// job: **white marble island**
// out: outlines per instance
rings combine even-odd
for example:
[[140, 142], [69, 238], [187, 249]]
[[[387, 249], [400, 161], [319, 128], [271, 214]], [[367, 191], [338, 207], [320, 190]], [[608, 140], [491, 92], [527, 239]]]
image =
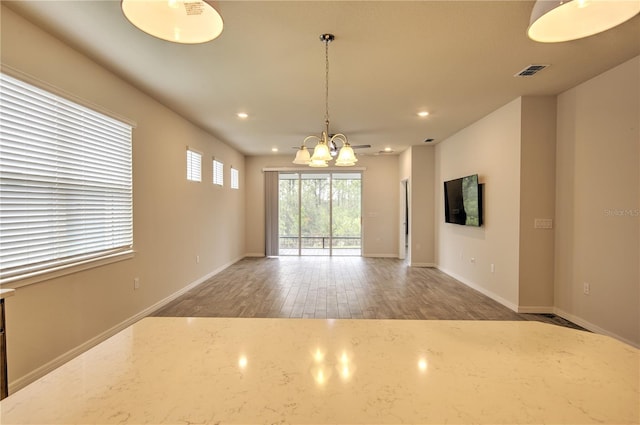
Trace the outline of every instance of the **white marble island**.
[[2, 424], [144, 424], [336, 423], [511, 424], [583, 424], [596, 423], [637, 424], [640, 420], [639, 403], [640, 351], [608, 337], [535, 322], [269, 319], [173, 318], [146, 318], [0, 402]]

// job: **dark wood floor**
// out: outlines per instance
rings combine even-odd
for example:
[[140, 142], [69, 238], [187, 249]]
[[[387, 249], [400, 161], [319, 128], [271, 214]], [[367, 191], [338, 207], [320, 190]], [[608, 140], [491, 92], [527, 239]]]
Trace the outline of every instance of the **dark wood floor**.
[[501, 320], [535, 320], [582, 329], [572, 323], [552, 315], [518, 314], [436, 269], [408, 267], [405, 261], [394, 259], [351, 257], [281, 257], [277, 258], [246, 258], [226, 269], [178, 298], [156, 312], [154, 316], [203, 317], [237, 317], [379, 319]]

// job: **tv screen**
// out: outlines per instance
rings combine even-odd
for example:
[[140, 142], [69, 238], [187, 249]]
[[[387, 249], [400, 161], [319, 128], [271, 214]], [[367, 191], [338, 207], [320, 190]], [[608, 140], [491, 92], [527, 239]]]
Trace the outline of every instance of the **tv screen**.
[[448, 223], [477, 227], [482, 225], [482, 194], [481, 187], [478, 182], [478, 175], [476, 174], [453, 180], [444, 182], [445, 221]]

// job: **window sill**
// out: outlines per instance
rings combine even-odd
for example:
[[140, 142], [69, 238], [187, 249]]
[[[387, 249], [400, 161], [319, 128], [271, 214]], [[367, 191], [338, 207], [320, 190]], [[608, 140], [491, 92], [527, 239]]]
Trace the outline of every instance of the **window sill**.
[[132, 250], [125, 251], [85, 260], [56, 267], [15, 276], [8, 277], [0, 281], [0, 288], [15, 289], [44, 281], [57, 278], [82, 271], [133, 258], [136, 253]]

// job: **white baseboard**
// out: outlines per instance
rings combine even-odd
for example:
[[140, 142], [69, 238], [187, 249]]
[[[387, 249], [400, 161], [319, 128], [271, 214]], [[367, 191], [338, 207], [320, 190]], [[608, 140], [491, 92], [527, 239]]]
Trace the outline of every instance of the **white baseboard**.
[[439, 270], [452, 277], [471, 288], [476, 290], [512, 310], [515, 312], [518, 312], [518, 306], [515, 304], [490, 291], [485, 288], [480, 286], [475, 283], [470, 281], [465, 278], [443, 268], [439, 266], [436, 266]]
[[411, 262], [410, 265], [412, 267], [431, 268], [437, 268], [437, 265], [433, 263], [427, 263]]
[[609, 336], [633, 347], [640, 348], [640, 342], [630, 340], [587, 321], [579, 317], [569, 313], [557, 307], [541, 306], [518, 306], [512, 303], [484, 288], [474, 283], [443, 268], [435, 266], [441, 271], [470, 287], [493, 299], [503, 305], [518, 313], [554, 314], [561, 317], [590, 331], [599, 334]]
[[206, 275], [201, 277], [174, 293], [116, 325], [50, 361], [42, 366], [23, 376], [9, 383], [9, 394], [12, 394], [61, 366], [67, 362], [102, 342], [133, 324], [163, 307], [183, 294], [199, 285], [243, 258], [241, 257], [219, 267]]
[[265, 257], [265, 253], [247, 253], [246, 252], [245, 257], [252, 257], [250, 258], [257, 257]]
[[624, 343], [636, 348], [640, 348], [640, 342], [636, 341], [632, 341], [614, 333], [602, 328], [579, 317], [562, 310], [562, 309], [555, 307], [554, 310], [554, 314], [572, 322], [592, 332], [612, 337]]
[[539, 314], [555, 314], [555, 308], [552, 306], [518, 306], [517, 311], [518, 313]]

